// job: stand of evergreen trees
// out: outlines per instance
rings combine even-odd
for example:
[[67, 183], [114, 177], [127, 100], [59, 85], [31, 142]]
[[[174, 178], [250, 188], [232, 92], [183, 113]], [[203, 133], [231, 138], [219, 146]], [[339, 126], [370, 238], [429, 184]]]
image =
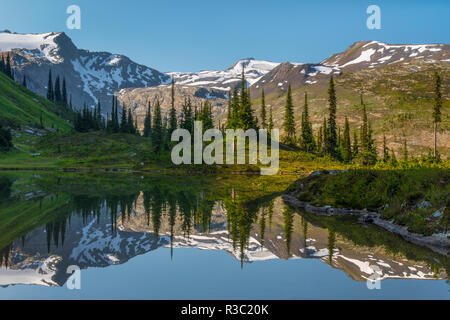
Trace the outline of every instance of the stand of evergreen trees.
[[13, 147], [12, 138], [11, 132], [9, 128], [4, 128], [2, 124], [0, 122], [0, 152], [6, 152], [10, 150]]
[[9, 53], [8, 55], [7, 53], [6, 58], [3, 53], [0, 58], [0, 71], [9, 77], [14, 80], [14, 73], [12, 69], [11, 60]]

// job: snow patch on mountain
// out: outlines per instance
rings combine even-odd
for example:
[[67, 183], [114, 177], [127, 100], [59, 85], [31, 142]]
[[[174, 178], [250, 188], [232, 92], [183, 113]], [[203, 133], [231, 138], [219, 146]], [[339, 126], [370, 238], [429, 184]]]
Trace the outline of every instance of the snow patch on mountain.
[[27, 49], [28, 53], [39, 54], [35, 51], [28, 51], [31, 50], [39, 50], [42, 56], [43, 56], [53, 63], [60, 63], [64, 60], [58, 55], [58, 47], [54, 40], [58, 35], [58, 33], [30, 34], [23, 34], [9, 33], [5, 32], [0, 34], [0, 51], [10, 51], [13, 49]]

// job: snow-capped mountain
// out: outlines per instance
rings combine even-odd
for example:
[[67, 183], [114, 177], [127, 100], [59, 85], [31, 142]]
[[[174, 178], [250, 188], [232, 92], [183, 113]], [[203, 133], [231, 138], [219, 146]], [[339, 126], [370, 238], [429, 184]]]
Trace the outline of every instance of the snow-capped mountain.
[[441, 61], [450, 62], [450, 44], [414, 44], [416, 45], [402, 44], [392, 45], [377, 41], [361, 41], [353, 44], [344, 52], [333, 55], [320, 63], [347, 71], [352, 71], [367, 68], [373, 68], [402, 61], [409, 59], [423, 59], [432, 62]]
[[21, 82], [25, 75], [27, 79], [27, 84], [30, 89], [41, 95], [46, 95], [49, 69], [51, 69], [54, 81], [57, 75], [66, 79], [68, 92], [72, 97], [74, 106], [79, 107], [85, 102], [89, 105], [95, 105], [99, 99], [104, 110], [110, 110], [111, 96], [115, 92], [123, 88], [149, 87], [169, 83], [171, 80], [170, 76], [149, 67], [135, 63], [126, 56], [104, 52], [91, 52], [87, 50], [78, 49], [64, 32], [56, 33], [32, 34], [22, 34], [3, 32], [0, 36], [0, 52], [10, 51], [12, 55], [14, 72], [16, 80]]
[[246, 58], [238, 61], [226, 70], [207, 70], [205, 71], [185, 73], [181, 72], [169, 72], [168, 74], [172, 76], [177, 84], [182, 85], [207, 87], [219, 90], [228, 91], [232, 90], [236, 85], [240, 83], [241, 79], [242, 70], [244, 70], [245, 77], [248, 85], [250, 86], [256, 82], [262, 77], [280, 64], [278, 63], [261, 60], [256, 60], [252, 58]]

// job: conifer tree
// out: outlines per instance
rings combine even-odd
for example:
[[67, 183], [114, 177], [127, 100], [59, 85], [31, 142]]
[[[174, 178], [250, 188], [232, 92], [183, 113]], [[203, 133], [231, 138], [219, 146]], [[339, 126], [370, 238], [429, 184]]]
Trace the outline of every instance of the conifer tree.
[[407, 161], [408, 159], [408, 158], [407, 141], [405, 137], [403, 140], [403, 146], [402, 151], [403, 157], [403, 161]]
[[54, 101], [57, 103], [61, 103], [62, 101], [61, 93], [60, 78], [61, 77], [57, 76], [55, 81], [54, 90]]
[[441, 109], [442, 105], [441, 84], [441, 79], [438, 73], [436, 71], [434, 75], [435, 88], [434, 101], [432, 117], [433, 117], [434, 133], [434, 157], [438, 157], [437, 142], [438, 123], [441, 122]]
[[214, 127], [213, 123], [212, 114], [212, 110], [209, 101], [205, 101], [202, 107], [201, 111], [201, 115], [200, 120], [202, 121], [203, 125], [203, 130], [205, 131]]
[[[99, 99], [97, 103], [96, 116], [96, 120], [95, 118], [97, 125], [97, 130], [102, 130], [104, 126], [103, 119], [103, 118], [101, 114], [101, 104]], [[63, 82], [64, 83], [65, 83], [64, 79]], [[67, 101], [67, 96], [66, 99]], [[64, 85], [63, 86], [64, 88]]]
[[123, 133], [128, 133], [129, 131], [128, 123], [127, 114], [126, 106], [124, 105], [122, 108], [121, 118], [120, 125], [120, 132]]
[[27, 88], [27, 82], [25, 74], [23, 77], [22, 85], [26, 88]]
[[266, 112], [265, 97], [264, 90], [262, 87], [261, 100], [261, 125], [263, 129], [267, 129], [266, 116]]
[[390, 160], [391, 165], [395, 166], [397, 164], [397, 160], [394, 149], [391, 149], [391, 153]]
[[191, 101], [189, 96], [187, 99], [186, 97], [182, 107], [183, 113], [183, 117], [181, 122], [180, 127], [187, 130], [192, 134], [193, 132], [194, 117], [192, 109], [192, 106]]
[[4, 57], [2, 53], [0, 60], [0, 71], [1, 73], [5, 73], [5, 66]]
[[240, 97], [239, 118], [239, 127], [245, 131], [249, 129], [257, 129], [257, 121], [254, 116], [250, 98], [250, 92], [246, 88], [246, 82], [244, 72], [244, 68], [242, 71], [241, 84]]
[[153, 117], [152, 130], [151, 134], [152, 140], [152, 146], [154, 147], [155, 151], [161, 151], [163, 147], [163, 140], [164, 136], [162, 119], [161, 112], [160, 103], [158, 99], [155, 104], [154, 112]]
[[[232, 122], [232, 94], [231, 89], [228, 94], [228, 98], [227, 113], [227, 119], [226, 126], [227, 128], [231, 128]], [[186, 106], [186, 102], [185, 100], [185, 104]], [[184, 108], [183, 111], [184, 112], [185, 112]]]
[[47, 89], [47, 99], [51, 101], [54, 101], [53, 85], [52, 78], [52, 74], [50, 69], [49, 71], [49, 75]]
[[283, 127], [286, 135], [285, 142], [289, 144], [293, 144], [295, 141], [295, 126], [293, 106], [292, 102], [291, 87], [289, 83], [288, 89], [285, 108], [285, 113]]
[[302, 133], [301, 137], [302, 147], [304, 151], [310, 152], [314, 151], [316, 147], [315, 146], [314, 136], [313, 134], [312, 125], [309, 119], [308, 101], [307, 97], [307, 93], [305, 91], [305, 99], [302, 116]]
[[272, 106], [270, 106], [269, 115], [268, 126], [268, 130], [269, 134], [271, 134], [274, 127], [273, 118]]
[[350, 162], [352, 157], [351, 143], [350, 138], [350, 131], [348, 119], [349, 118], [345, 117], [344, 131], [342, 141], [342, 158], [344, 162]]
[[358, 139], [356, 131], [354, 131], [353, 143], [352, 152], [352, 156], [355, 157], [359, 154], [359, 146]]
[[66, 81], [64, 76], [62, 86], [62, 102], [65, 107], [69, 106], [68, 105], [67, 92]]
[[127, 133], [134, 134], [138, 133], [137, 132], [137, 128], [135, 127], [135, 123], [132, 116], [131, 108], [132, 107], [128, 108], [127, 123]]
[[168, 136], [170, 140], [172, 134], [177, 128], [177, 114], [175, 108], [175, 92], [174, 81], [172, 78], [171, 95], [171, 108], [169, 114], [168, 132]]
[[113, 128], [114, 128], [114, 132], [116, 132], [116, 133], [120, 131], [119, 117], [118, 106], [119, 108], [118, 103], [119, 105], [117, 97], [114, 97], [115, 104], [114, 102], [115, 107], [114, 114], [115, 116]]
[[331, 76], [330, 79], [328, 93], [329, 110], [329, 114], [327, 134], [327, 150], [330, 155], [336, 156], [337, 144], [337, 127], [336, 122], [337, 102], [333, 76]]
[[317, 143], [316, 150], [319, 154], [320, 153], [323, 151], [323, 127], [321, 126], [318, 131], [317, 138]]
[[389, 158], [389, 151], [387, 145], [386, 137], [387, 136], [383, 135], [383, 162], [387, 162]]
[[11, 66], [11, 59], [9, 54], [8, 54], [6, 59], [5, 74], [9, 77], [14, 80], [13, 74]]
[[150, 100], [148, 103], [148, 107], [144, 121], [144, 127], [143, 136], [148, 138], [149, 137], [151, 136], [152, 127], [151, 118], [151, 105]]
[[2, 124], [0, 122], [0, 152], [6, 152], [10, 150], [13, 146], [12, 139], [12, 137], [10, 129], [4, 128]]

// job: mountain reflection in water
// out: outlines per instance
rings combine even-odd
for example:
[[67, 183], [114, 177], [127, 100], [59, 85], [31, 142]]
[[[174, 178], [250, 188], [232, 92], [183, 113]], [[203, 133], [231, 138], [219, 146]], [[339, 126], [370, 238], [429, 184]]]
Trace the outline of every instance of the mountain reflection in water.
[[243, 269], [247, 263], [275, 259], [296, 259], [305, 258], [318, 259], [334, 268], [341, 269], [354, 280], [364, 281], [374, 272], [373, 265], [382, 270], [382, 278], [429, 279], [447, 279], [449, 264], [448, 257], [406, 242], [399, 237], [373, 226], [360, 225], [352, 218], [319, 217], [295, 211], [284, 204], [279, 194], [286, 186], [286, 182], [264, 182], [265, 177], [243, 177], [216, 179], [158, 176], [143, 177], [131, 175], [117, 177], [96, 175], [57, 174], [39, 175], [16, 173], [0, 175], [0, 285], [33, 284], [48, 286], [63, 286], [69, 276], [66, 272], [68, 266], [76, 265], [83, 269], [123, 264], [134, 257], [163, 247], [170, 248], [167, 258], [176, 260], [174, 248], [193, 248], [224, 251], [240, 261]]

